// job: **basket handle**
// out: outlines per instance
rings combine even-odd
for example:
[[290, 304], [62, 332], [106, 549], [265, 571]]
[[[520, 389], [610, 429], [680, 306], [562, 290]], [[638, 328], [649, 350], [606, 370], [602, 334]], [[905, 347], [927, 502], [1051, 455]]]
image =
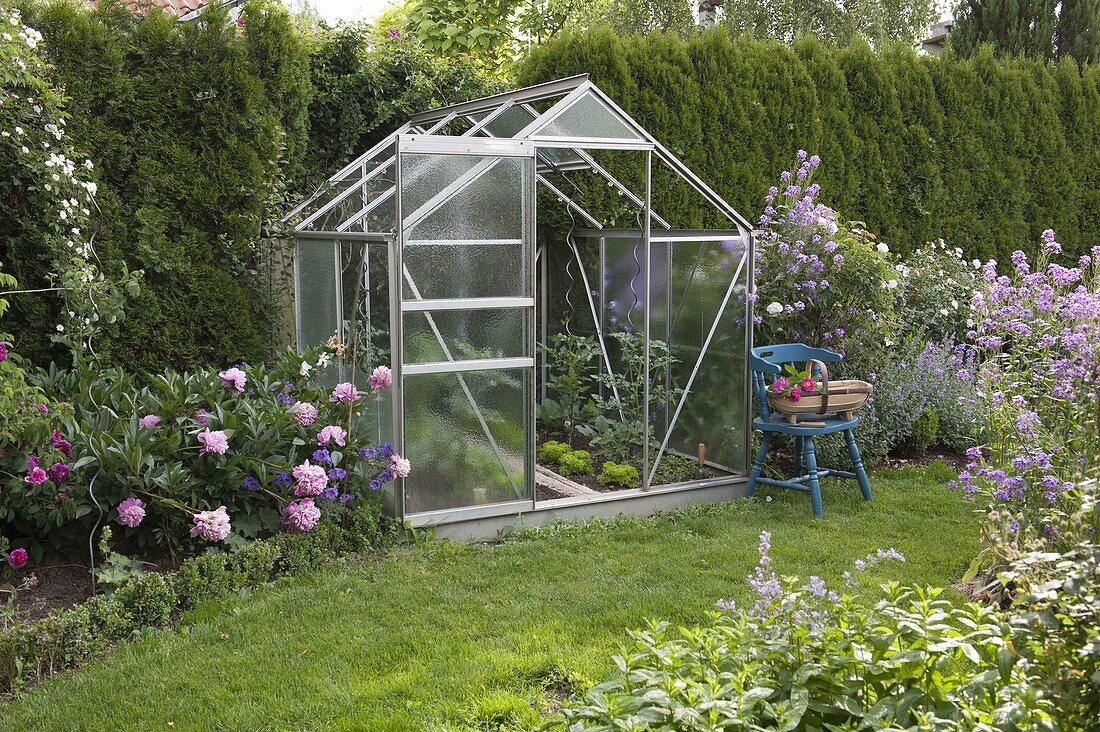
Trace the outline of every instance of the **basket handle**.
[[823, 361], [816, 359], [809, 359], [806, 363], [806, 369], [813, 378], [814, 376], [813, 366], [816, 364], [819, 368], [822, 384], [822, 399], [821, 406], [816, 414], [825, 414], [828, 412], [829, 394], [829, 376], [827, 366]]

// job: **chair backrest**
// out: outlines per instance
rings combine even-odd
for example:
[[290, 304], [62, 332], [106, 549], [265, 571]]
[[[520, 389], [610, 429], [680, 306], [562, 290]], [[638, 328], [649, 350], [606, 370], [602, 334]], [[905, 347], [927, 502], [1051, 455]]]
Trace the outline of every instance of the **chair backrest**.
[[753, 388], [760, 416], [766, 419], [770, 417], [771, 412], [767, 402], [767, 393], [769, 385], [774, 381], [775, 377], [783, 373], [783, 364], [791, 364], [800, 370], [808, 360], [816, 359], [825, 363], [841, 362], [843, 357], [838, 353], [825, 349], [812, 347], [801, 343], [787, 343], [774, 345], [753, 347], [750, 352], [750, 365], [752, 372]]

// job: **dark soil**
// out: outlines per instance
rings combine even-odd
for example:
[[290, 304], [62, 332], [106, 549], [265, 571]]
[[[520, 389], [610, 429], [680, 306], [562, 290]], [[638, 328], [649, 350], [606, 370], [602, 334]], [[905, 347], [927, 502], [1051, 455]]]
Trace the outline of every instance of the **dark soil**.
[[937, 461], [942, 461], [947, 463], [957, 470], [962, 470], [968, 461], [966, 457], [944, 446], [934, 446], [922, 455], [913, 457], [889, 455], [883, 463], [884, 467], [903, 467], [908, 466], [925, 467]]
[[543, 485], [536, 485], [536, 500], [541, 501], [569, 497]]
[[93, 593], [90, 573], [86, 566], [57, 563], [38, 566], [30, 573], [21, 573], [14, 578], [15, 586], [9, 583], [0, 586], [0, 602], [9, 602], [14, 588], [15, 596], [14, 608], [16, 618], [23, 623], [32, 622], [46, 616], [54, 609], [66, 608], [89, 599]]

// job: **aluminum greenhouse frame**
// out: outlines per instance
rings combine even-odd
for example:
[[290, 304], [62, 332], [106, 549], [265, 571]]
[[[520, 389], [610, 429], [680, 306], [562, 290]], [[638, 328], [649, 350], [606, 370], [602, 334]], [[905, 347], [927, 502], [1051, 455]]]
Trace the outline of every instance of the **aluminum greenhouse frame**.
[[[730, 499], [742, 495], [749, 462], [751, 403], [747, 357], [752, 341], [753, 242], [751, 225], [586, 77], [581, 75], [420, 113], [330, 178], [315, 194], [285, 217], [295, 231], [295, 315], [299, 350], [359, 327], [389, 345], [394, 383], [390, 401], [372, 406], [373, 427], [413, 462], [414, 473], [387, 493], [392, 511], [416, 526], [434, 526], [443, 535], [484, 537], [518, 524], [531, 525], [562, 518], [649, 512], [693, 501]], [[649, 357], [655, 338], [675, 348], [679, 361], [663, 377], [677, 388], [677, 398], [659, 405], [651, 402], [651, 379], [642, 379], [643, 423], [641, 488], [539, 500], [535, 484], [536, 407], [547, 399], [547, 338], [559, 319], [599, 342], [601, 373], [617, 369], [611, 335], [621, 330], [644, 342], [644, 373], [653, 374]], [[723, 226], [675, 228], [650, 204], [656, 166]], [[695, 440], [716, 445], [704, 479], [655, 486], [659, 465], [674, 449], [693, 456]], [[621, 227], [621, 219], [588, 209], [574, 178], [583, 175], [609, 189], [637, 226]], [[550, 231], [536, 227], [536, 212], [556, 206], [573, 224]], [[637, 162], [637, 193], [610, 172], [617, 157]], [[363, 371], [341, 363], [339, 378], [365, 382]], [[634, 300], [627, 308], [616, 301], [616, 292]]]

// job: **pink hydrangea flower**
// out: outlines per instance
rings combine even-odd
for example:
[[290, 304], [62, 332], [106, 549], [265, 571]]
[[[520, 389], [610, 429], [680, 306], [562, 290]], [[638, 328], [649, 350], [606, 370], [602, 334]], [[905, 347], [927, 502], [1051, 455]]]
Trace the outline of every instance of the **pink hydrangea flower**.
[[398, 454], [394, 454], [391, 458], [391, 469], [394, 475], [399, 478], [406, 478], [409, 474], [411, 470], [411, 464], [409, 460]]
[[369, 384], [372, 390], [375, 390], [392, 387], [393, 381], [391, 369], [386, 366], [380, 365], [374, 369], [369, 378]]
[[224, 431], [212, 431], [206, 428], [198, 436], [198, 440], [203, 446], [200, 450], [200, 455], [211, 453], [220, 455], [225, 454], [228, 448], [228, 444], [227, 437]]
[[242, 393], [247, 381], [247, 377], [244, 371], [236, 367], [234, 367], [219, 373], [219, 377], [223, 386], [234, 388], [237, 393]]
[[143, 520], [145, 516], [145, 504], [139, 499], [134, 497], [130, 497], [120, 503], [117, 509], [117, 522], [122, 525], [132, 528], [137, 527]]
[[17, 548], [9, 552], [7, 562], [14, 569], [19, 569], [26, 565], [28, 557], [25, 548]]
[[325, 427], [317, 434], [316, 438], [318, 445], [327, 445], [330, 441], [334, 441], [338, 446], [345, 446], [347, 434], [345, 430], [338, 426], [329, 425]]
[[350, 403], [359, 400], [360, 396], [352, 383], [348, 382], [344, 382], [336, 386], [329, 398], [329, 402], [335, 403], [338, 402]]
[[160, 424], [161, 418], [156, 415], [150, 414], [141, 418], [138, 423], [141, 428], [148, 429], [154, 428]]
[[229, 535], [231, 528], [230, 519], [226, 512], [226, 508], [224, 505], [213, 511], [204, 511], [193, 515], [194, 526], [189, 532], [194, 536], [200, 536], [209, 541], [222, 541]]
[[30, 472], [24, 479], [26, 483], [34, 485], [42, 485], [48, 478], [46, 471], [40, 467], [36, 466], [30, 470]]
[[301, 532], [309, 532], [315, 527], [321, 516], [320, 508], [316, 506], [312, 498], [303, 498], [299, 503], [290, 503], [283, 512], [284, 523], [289, 530]]
[[309, 403], [298, 401], [289, 409], [293, 420], [301, 426], [307, 426], [313, 423], [317, 419], [318, 413], [316, 407]]
[[307, 459], [304, 463], [293, 468], [292, 472], [296, 482], [294, 492], [297, 497], [320, 495], [325, 489], [328, 481], [325, 469], [319, 465], [311, 465]]

